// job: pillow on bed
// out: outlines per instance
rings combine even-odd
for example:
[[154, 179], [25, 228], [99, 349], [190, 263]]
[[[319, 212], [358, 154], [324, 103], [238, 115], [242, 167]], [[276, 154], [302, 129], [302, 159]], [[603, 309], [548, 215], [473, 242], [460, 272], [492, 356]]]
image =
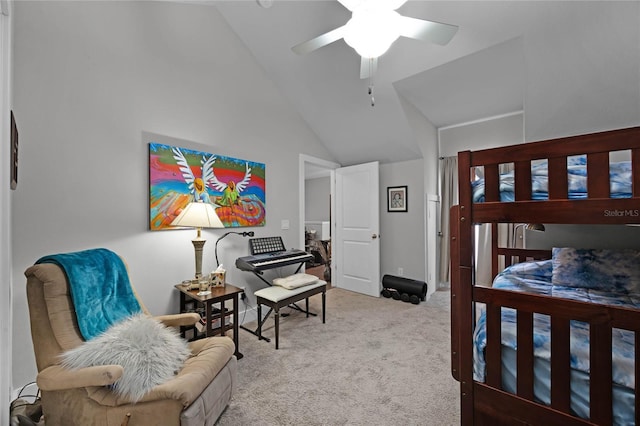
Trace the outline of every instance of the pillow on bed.
[[553, 248], [552, 255], [553, 270], [552, 277], [553, 285], [591, 289], [620, 293], [640, 293], [640, 251], [629, 249], [587, 249], [565, 248]]

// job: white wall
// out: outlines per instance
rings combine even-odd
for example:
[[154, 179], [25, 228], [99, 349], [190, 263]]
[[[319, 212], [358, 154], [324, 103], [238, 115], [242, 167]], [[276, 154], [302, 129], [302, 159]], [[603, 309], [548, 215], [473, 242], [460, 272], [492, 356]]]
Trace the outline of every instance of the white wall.
[[485, 120], [457, 125], [439, 129], [439, 141], [440, 153], [442, 157], [457, 156], [458, 151], [485, 149], [508, 145], [517, 144], [524, 142], [524, 137], [523, 133], [524, 125], [524, 116], [520, 111], [512, 114], [497, 117], [489, 118]]
[[11, 303], [13, 290], [11, 272], [11, 249], [12, 231], [10, 226], [11, 220], [10, 174], [8, 165], [10, 156], [10, 111], [12, 107], [11, 72], [12, 50], [12, 25], [13, 17], [12, 4], [3, 0], [0, 0], [0, 156], [6, 165], [0, 168], [0, 284], [0, 338], [0, 418], [8, 419], [12, 388], [11, 383], [11, 351], [7, 349], [11, 347], [11, 316], [12, 308]]
[[[386, 274], [399, 275], [398, 267], [403, 269], [403, 276], [419, 280], [425, 281], [424, 212], [423, 159], [417, 159], [404, 162], [381, 164], [379, 177], [380, 183], [380, 255], [381, 277]], [[387, 186], [408, 186], [407, 197], [408, 212], [387, 212]]]
[[305, 221], [330, 221], [330, 198], [331, 192], [330, 177], [324, 177], [320, 178], [305, 179]]
[[[439, 247], [440, 239], [436, 230], [429, 232], [425, 229], [427, 219], [424, 201], [427, 196], [437, 199], [439, 176], [438, 163], [439, 151], [437, 130], [431, 121], [426, 117], [412, 104], [406, 100], [403, 96], [399, 96], [402, 107], [412, 131], [413, 136], [422, 153], [423, 192], [420, 196], [420, 203], [419, 207], [416, 198], [412, 204], [416, 214], [422, 213], [422, 224], [424, 232], [420, 235], [416, 234], [410, 239], [403, 243], [404, 250], [411, 251], [415, 254], [422, 253], [421, 259], [414, 255], [409, 258], [411, 262], [411, 270], [417, 271], [420, 261], [422, 265], [422, 278], [414, 277], [425, 281], [429, 284], [427, 298], [435, 289], [435, 284], [429, 283], [428, 276], [435, 277], [439, 275], [437, 268], [440, 256], [439, 249], [429, 250], [428, 247]], [[407, 229], [411, 229], [416, 224], [407, 224]], [[387, 210], [384, 205], [383, 214]], [[397, 165], [402, 168], [402, 162]], [[430, 266], [434, 271], [429, 271]], [[380, 243], [384, 244], [384, 240]]]
[[[531, 27], [523, 29], [524, 91], [523, 141], [527, 142], [640, 125], [640, 25], [640, 2], [610, 1], [591, 2], [553, 2], [559, 13], [569, 10], [574, 18], [565, 25], [558, 25], [540, 20]], [[474, 142], [472, 133], [465, 144], [450, 146], [441, 144], [440, 156], [450, 156], [463, 149], [480, 149], [501, 145], [500, 136], [489, 146], [482, 142]]]
[[636, 226], [616, 225], [563, 225], [545, 224], [545, 232], [533, 231], [526, 231], [525, 242], [527, 248], [538, 249], [550, 249], [554, 247], [599, 248], [609, 248], [614, 249], [633, 248], [638, 249], [640, 246], [640, 227]]
[[424, 164], [424, 177], [425, 193], [430, 194], [436, 194], [438, 191], [438, 157], [440, 157], [438, 143], [438, 131], [431, 121], [426, 117], [411, 103], [402, 96], [399, 96], [400, 101], [416, 142], [420, 148]]
[[[290, 186], [298, 177], [298, 158], [300, 153], [333, 160], [294, 110], [285, 101], [213, 6], [160, 2], [45, 2], [17, 2], [15, 10], [15, 109], [20, 121], [20, 183], [13, 196], [13, 253], [13, 357], [22, 361], [13, 365], [13, 388], [35, 379], [23, 271], [42, 255], [101, 246], [114, 250], [128, 261], [131, 277], [147, 307], [155, 314], [177, 311], [178, 300], [173, 285], [194, 275], [193, 230], [152, 232], [148, 230], [148, 165], [147, 132], [158, 135], [159, 142], [167, 141], [215, 153], [266, 163], [267, 189], [267, 226], [253, 229], [257, 236], [282, 235], [287, 246], [296, 246], [299, 240], [298, 195]], [[251, 303], [253, 290], [264, 286], [252, 275], [232, 267], [236, 258], [247, 254], [247, 239], [231, 236], [220, 242], [221, 262], [228, 266], [228, 282], [247, 287]], [[203, 230], [205, 239], [203, 270], [212, 269], [214, 241], [223, 231]], [[279, 229], [283, 218], [291, 221], [289, 230]]]
[[[526, 69], [525, 108], [525, 141], [533, 141], [640, 125], [640, 2], [610, 1], [591, 2], [587, 1], [572, 9], [574, 17], [568, 25], [550, 25], [540, 22], [524, 39]], [[573, 2], [555, 2], [558, 8], [571, 7]]]

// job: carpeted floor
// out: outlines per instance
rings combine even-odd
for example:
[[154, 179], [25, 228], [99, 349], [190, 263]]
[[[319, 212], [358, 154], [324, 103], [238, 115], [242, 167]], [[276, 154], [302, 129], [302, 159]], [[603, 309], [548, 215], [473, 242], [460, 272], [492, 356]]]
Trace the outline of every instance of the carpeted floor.
[[[437, 291], [429, 301], [415, 305], [385, 298], [374, 298], [334, 288], [327, 292], [327, 323], [322, 325], [321, 316], [306, 318], [304, 314], [290, 309], [291, 315], [280, 321], [280, 349], [275, 350], [274, 342], [260, 341], [250, 333], [240, 329], [240, 351], [245, 355], [238, 363], [238, 385], [231, 403], [218, 421], [219, 425], [456, 425], [460, 422], [458, 384], [450, 374], [450, 328], [449, 291]], [[267, 320], [263, 334], [268, 337], [274, 337], [273, 316]], [[321, 313], [321, 296], [311, 297], [311, 311]], [[255, 322], [247, 324], [248, 328], [255, 329]]]

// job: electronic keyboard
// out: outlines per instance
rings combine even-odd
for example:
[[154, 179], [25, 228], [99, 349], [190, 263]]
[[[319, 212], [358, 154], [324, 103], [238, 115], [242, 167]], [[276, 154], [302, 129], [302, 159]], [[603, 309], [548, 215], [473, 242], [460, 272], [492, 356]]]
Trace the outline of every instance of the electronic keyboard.
[[246, 271], [257, 272], [269, 269], [310, 261], [314, 259], [313, 255], [304, 251], [295, 249], [291, 249], [291, 250], [279, 251], [242, 257], [236, 259], [236, 267], [241, 270]]

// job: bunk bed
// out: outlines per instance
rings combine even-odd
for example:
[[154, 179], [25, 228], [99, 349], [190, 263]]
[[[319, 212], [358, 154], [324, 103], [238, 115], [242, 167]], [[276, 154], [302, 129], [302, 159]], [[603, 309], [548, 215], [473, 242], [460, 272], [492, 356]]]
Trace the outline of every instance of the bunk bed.
[[[577, 288], [588, 297], [575, 297], [571, 283], [561, 286], [563, 259], [575, 261], [577, 249], [565, 248], [538, 250], [498, 247], [498, 224], [640, 224], [640, 127], [635, 127], [458, 154], [459, 204], [451, 208], [451, 346], [452, 374], [460, 383], [461, 423], [483, 425], [544, 424], [581, 425], [640, 424], [640, 398], [636, 398], [635, 383], [640, 383], [640, 352], [633, 349], [640, 346], [640, 290], [621, 286], [626, 299], [621, 301], [599, 289]], [[491, 270], [496, 280], [491, 288], [474, 283], [474, 225], [491, 224], [492, 234]], [[610, 152], [625, 151], [630, 157], [625, 167], [628, 182], [625, 189], [618, 191], [619, 175], [610, 161]], [[575, 166], [581, 166], [578, 172], [585, 189], [576, 191], [571, 176]], [[538, 191], [536, 176], [544, 168], [544, 191]], [[500, 164], [512, 164], [513, 172], [500, 174]], [[481, 184], [476, 176], [480, 166], [482, 171]]]

